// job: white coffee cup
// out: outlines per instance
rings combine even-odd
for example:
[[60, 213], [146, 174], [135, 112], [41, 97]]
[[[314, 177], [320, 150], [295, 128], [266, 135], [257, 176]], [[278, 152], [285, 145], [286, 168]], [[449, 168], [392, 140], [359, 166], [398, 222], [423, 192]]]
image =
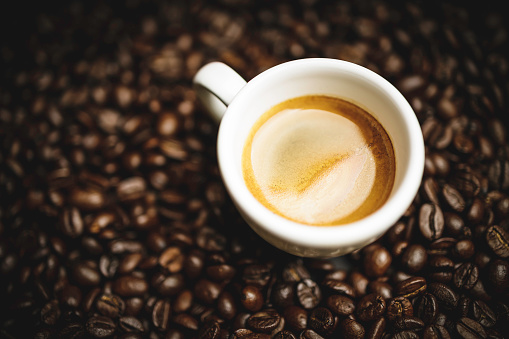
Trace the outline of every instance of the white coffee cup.
[[[400, 92], [386, 80], [367, 68], [345, 61], [321, 58], [312, 58], [291, 61], [273, 67], [258, 75], [247, 83], [232, 69], [223, 63], [213, 62], [202, 67], [194, 77], [194, 85], [201, 102], [220, 123], [217, 146], [219, 168], [227, 190], [241, 215], [257, 234], [273, 245], [291, 254], [306, 257], [333, 257], [346, 254], [369, 244], [381, 236], [403, 215], [414, 199], [422, 179], [425, 155], [423, 138], [419, 123], [410, 105]], [[273, 213], [263, 205], [251, 194], [244, 181], [242, 169], [242, 154], [246, 140], [251, 129], [260, 116], [275, 105], [291, 98], [317, 94], [338, 97], [356, 104], [370, 113], [382, 124], [392, 141], [395, 154], [396, 169], [393, 189], [385, 204], [367, 217], [351, 223], [334, 226], [312, 226], [295, 222]]]

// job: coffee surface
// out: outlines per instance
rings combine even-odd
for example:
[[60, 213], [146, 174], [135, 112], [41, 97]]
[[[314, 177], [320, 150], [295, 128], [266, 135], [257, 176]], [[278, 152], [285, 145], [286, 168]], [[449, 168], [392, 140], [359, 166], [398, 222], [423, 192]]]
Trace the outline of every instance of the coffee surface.
[[367, 112], [356, 105], [341, 99], [325, 96], [305, 96], [286, 101], [277, 105], [265, 113], [253, 128], [244, 149], [243, 160], [243, 168], [244, 178], [249, 189], [258, 200], [272, 211], [288, 219], [311, 225], [331, 225], [352, 222], [370, 214], [382, 205], [389, 195], [394, 181], [395, 163], [391, 141], [381, 124]]

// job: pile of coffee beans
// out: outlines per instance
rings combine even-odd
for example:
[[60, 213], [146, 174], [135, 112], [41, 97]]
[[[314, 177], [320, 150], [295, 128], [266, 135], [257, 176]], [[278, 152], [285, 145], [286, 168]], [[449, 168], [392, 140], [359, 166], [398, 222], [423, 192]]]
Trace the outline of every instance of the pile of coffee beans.
[[[382, 0], [344, 1], [299, 0], [269, 1], [232, 0], [200, 1], [151, 1], [129, 0], [124, 2], [72, 1], [50, 8], [39, 5], [35, 15], [26, 8], [9, 21], [9, 38], [0, 43], [0, 338], [505, 338], [509, 319], [509, 92], [509, 32], [504, 14], [481, 2], [467, 7], [432, 1], [396, 5]], [[201, 65], [216, 59], [227, 63], [247, 79], [278, 63], [302, 57], [327, 57], [351, 61], [372, 69], [391, 81], [407, 98], [420, 121], [426, 145], [425, 172], [419, 192], [406, 214], [378, 241], [342, 259], [304, 259], [285, 254], [265, 243], [242, 221], [228, 197], [218, 173], [215, 151], [217, 127], [197, 101], [190, 81]]]

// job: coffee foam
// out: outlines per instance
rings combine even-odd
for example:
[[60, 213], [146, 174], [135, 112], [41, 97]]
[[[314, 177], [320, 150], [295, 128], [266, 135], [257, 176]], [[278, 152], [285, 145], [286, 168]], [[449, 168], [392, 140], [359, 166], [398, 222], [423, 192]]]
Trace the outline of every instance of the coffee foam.
[[286, 109], [274, 115], [263, 124], [253, 138], [251, 150], [251, 159], [254, 177], [266, 201], [281, 214], [297, 221], [309, 224], [329, 224], [346, 217], [359, 208], [371, 193], [376, 172], [375, 160], [362, 131], [355, 123], [341, 115], [318, 109]]

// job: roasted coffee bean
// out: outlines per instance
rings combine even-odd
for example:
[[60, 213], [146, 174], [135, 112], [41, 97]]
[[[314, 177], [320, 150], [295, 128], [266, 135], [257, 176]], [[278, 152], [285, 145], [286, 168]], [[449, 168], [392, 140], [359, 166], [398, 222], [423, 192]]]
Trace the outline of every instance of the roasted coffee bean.
[[385, 332], [386, 326], [387, 326], [386, 321], [384, 317], [380, 317], [380, 318], [374, 321], [373, 321], [368, 330], [366, 333], [366, 337], [372, 339], [378, 339], [382, 338]]
[[60, 317], [61, 313], [60, 305], [59, 304], [57, 300], [51, 300], [51, 301], [45, 304], [40, 313], [41, 313], [41, 319], [46, 325], [50, 325], [51, 326], [56, 324]]
[[479, 277], [479, 269], [475, 264], [467, 262], [460, 265], [455, 271], [453, 277], [453, 283], [457, 288], [462, 289], [468, 290], [474, 287]]
[[423, 320], [426, 325], [430, 325], [435, 321], [438, 311], [438, 303], [434, 295], [426, 292], [418, 299], [416, 308], [415, 309], [415, 313], [419, 318]]
[[164, 250], [159, 257], [158, 262], [161, 266], [171, 273], [175, 273], [180, 271], [183, 267], [184, 257], [179, 247], [173, 246]]
[[356, 313], [358, 318], [362, 321], [370, 321], [374, 320], [378, 318], [384, 314], [386, 310], [386, 304], [384, 298], [379, 295], [375, 294], [368, 294], [361, 299], [358, 303], [356, 309]]
[[220, 285], [209, 280], [202, 279], [195, 283], [194, 293], [197, 299], [202, 301], [207, 304], [211, 304], [215, 302], [219, 296], [222, 290]]
[[222, 264], [224, 265], [218, 265], [210, 266], [206, 268], [206, 272], [211, 279], [217, 282], [228, 281], [230, 281], [235, 275], [236, 271], [234, 267], [230, 265], [226, 265]]
[[391, 337], [394, 339], [415, 339], [419, 338], [419, 335], [412, 331], [407, 330], [403, 331], [397, 332]]
[[409, 330], [414, 331], [419, 331], [423, 329], [425, 325], [423, 321], [420, 318], [411, 316], [406, 316], [402, 317], [398, 317], [394, 319], [392, 326], [399, 331]]
[[322, 339], [324, 338], [314, 331], [310, 329], [306, 329], [300, 333], [299, 339]]
[[84, 261], [76, 263], [73, 267], [73, 277], [76, 282], [81, 285], [86, 286], [95, 286], [99, 284], [101, 279], [100, 274], [97, 268], [97, 265], [93, 262]]
[[352, 299], [346, 296], [340, 295], [332, 295], [327, 298], [326, 303], [327, 307], [331, 310], [336, 314], [342, 316], [347, 316], [353, 314], [355, 310], [355, 304]]
[[459, 191], [458, 191], [453, 187], [451, 185], [445, 184], [442, 189], [442, 195], [447, 204], [456, 212], [460, 213], [464, 211], [465, 209], [466, 203], [463, 197]]
[[494, 259], [488, 264], [487, 271], [487, 276], [489, 280], [489, 284], [498, 292], [502, 293], [509, 289], [509, 264], [506, 260], [500, 259]]
[[184, 288], [185, 284], [184, 278], [181, 273], [175, 273], [167, 276], [162, 274], [157, 274], [153, 276], [152, 281], [152, 286], [156, 289], [158, 293], [164, 296], [172, 296], [178, 293]]
[[426, 248], [423, 246], [418, 244], [414, 244], [407, 247], [402, 256], [401, 261], [403, 265], [409, 273], [416, 273], [423, 269], [426, 264], [427, 260], [427, 255]]
[[365, 330], [363, 326], [358, 322], [354, 320], [349, 318], [344, 318], [340, 323], [340, 332], [344, 338], [364, 338], [365, 336]]
[[282, 282], [278, 282], [273, 286], [271, 294], [271, 299], [275, 306], [280, 308], [284, 308], [289, 306], [294, 303], [295, 293], [294, 288], [294, 284], [290, 283]]
[[497, 321], [497, 317], [495, 313], [486, 303], [481, 300], [476, 300], [471, 304], [472, 310], [473, 318], [486, 328], [493, 327]]
[[334, 330], [335, 326], [335, 320], [333, 315], [330, 310], [324, 307], [317, 307], [310, 312], [308, 322], [309, 326], [317, 332], [322, 334], [326, 336], [330, 334]]
[[322, 284], [326, 289], [336, 294], [339, 294], [347, 296], [351, 298], [355, 298], [357, 296], [356, 295], [355, 291], [351, 285], [345, 282], [338, 280], [334, 279], [330, 279], [326, 278]]
[[395, 294], [402, 297], [411, 298], [421, 294], [425, 291], [427, 287], [426, 280], [421, 277], [412, 277], [395, 284]]
[[461, 234], [463, 229], [465, 225], [464, 221], [458, 214], [450, 212], [445, 212], [444, 215], [445, 232], [450, 236], [457, 236]]
[[147, 292], [148, 288], [148, 283], [144, 279], [136, 277], [131, 275], [132, 276], [123, 276], [116, 279], [113, 284], [113, 289], [116, 294], [127, 297], [140, 296]]
[[113, 320], [107, 317], [103, 316], [93, 316], [86, 321], [85, 327], [88, 334], [93, 337], [98, 338], [104, 338], [112, 336], [116, 330], [116, 326]]
[[363, 296], [366, 294], [368, 283], [369, 285], [369, 280], [365, 275], [358, 271], [355, 271], [351, 272], [349, 277], [349, 281], [354, 290], [355, 294], [358, 297]]
[[421, 206], [419, 217], [419, 227], [422, 235], [427, 239], [432, 241], [437, 239], [441, 237], [444, 229], [444, 219], [442, 211], [438, 205], [429, 203]]
[[[199, 327], [199, 323], [197, 319], [190, 315], [185, 313], [180, 313], [182, 314], [175, 315], [173, 318], [173, 322], [174, 322], [185, 330], [196, 331]], [[164, 322], [164, 317], [160, 319]]]
[[464, 338], [487, 338], [487, 334], [481, 325], [472, 319], [466, 317], [462, 317], [456, 324], [456, 329], [459, 335]]
[[381, 281], [372, 281], [368, 284], [367, 291], [369, 293], [375, 293], [382, 296], [384, 299], [388, 299], [392, 298], [393, 294], [392, 290], [393, 290], [392, 286], [389, 283]]
[[297, 288], [296, 294], [301, 305], [306, 309], [311, 309], [316, 307], [320, 302], [322, 297], [320, 288], [317, 283], [310, 279], [304, 279], [298, 283]]
[[486, 240], [488, 245], [493, 251], [497, 255], [502, 258], [506, 258], [509, 257], [509, 235], [504, 229], [499, 226], [491, 226], [486, 232]]
[[270, 333], [277, 329], [281, 321], [281, 317], [275, 310], [271, 309], [266, 310], [257, 312], [252, 315], [247, 319], [247, 323], [248, 327], [257, 332]]
[[294, 305], [288, 307], [284, 309], [283, 314], [285, 321], [286, 325], [292, 330], [296, 332], [302, 331], [307, 328], [308, 315], [307, 311], [299, 306]]
[[428, 264], [429, 268], [429, 277], [434, 281], [446, 283], [450, 281], [453, 276], [454, 266], [454, 262], [450, 258], [443, 256], [432, 256], [429, 260]]
[[390, 252], [386, 248], [382, 247], [379, 247], [366, 254], [364, 258], [364, 269], [366, 273], [369, 277], [379, 277], [385, 274], [387, 270], [391, 265], [392, 259]]
[[64, 210], [61, 215], [61, 229], [64, 234], [72, 238], [76, 238], [82, 234], [84, 229], [84, 223], [79, 210], [75, 207], [71, 207]]
[[397, 298], [390, 299], [387, 304], [387, 309], [386, 316], [388, 320], [393, 321], [401, 317], [409, 317], [413, 316], [414, 312], [413, 306], [411, 302], [407, 298], [403, 297], [395, 297]]
[[443, 307], [448, 310], [452, 310], [457, 306], [459, 298], [457, 294], [453, 289], [446, 285], [438, 282], [434, 282], [429, 284], [427, 289], [429, 293], [435, 296], [439, 305]]
[[170, 319], [171, 311], [171, 305], [169, 300], [165, 300], [161, 299], [156, 302], [153, 308], [152, 313], [152, 321], [153, 325], [162, 330], [168, 329]]
[[447, 330], [444, 326], [436, 325], [430, 325], [424, 329], [423, 335], [423, 339], [447, 339], [451, 338]]
[[275, 334], [272, 338], [275, 339], [296, 339], [295, 335], [291, 332], [287, 330], [283, 330]]
[[282, 271], [282, 279], [286, 282], [290, 283], [294, 282], [298, 282], [304, 279], [310, 279], [311, 276], [307, 268], [300, 262], [292, 261], [285, 266]]
[[263, 296], [258, 287], [251, 285], [246, 285], [242, 290], [240, 299], [243, 306], [248, 310], [254, 312], [258, 311], [262, 308], [263, 304]]
[[118, 322], [119, 326], [123, 331], [128, 332], [144, 332], [144, 327], [141, 321], [138, 319], [132, 316], [124, 316], [119, 318]]
[[243, 272], [242, 278], [246, 284], [254, 285], [257, 286], [262, 287], [266, 286], [271, 276], [270, 268], [268, 266], [264, 265], [253, 264], [246, 267]]
[[98, 296], [95, 304], [97, 311], [103, 315], [114, 319], [123, 314], [125, 309], [125, 303], [119, 296], [111, 294], [103, 294]]
[[[458, 258], [464, 260], [469, 259], [474, 255], [475, 251], [475, 247], [472, 241], [467, 239], [465, 240], [461, 240], [457, 242], [456, 243], [452, 251], [453, 254]], [[466, 229], [468, 228], [464, 228], [464, 230]]]

